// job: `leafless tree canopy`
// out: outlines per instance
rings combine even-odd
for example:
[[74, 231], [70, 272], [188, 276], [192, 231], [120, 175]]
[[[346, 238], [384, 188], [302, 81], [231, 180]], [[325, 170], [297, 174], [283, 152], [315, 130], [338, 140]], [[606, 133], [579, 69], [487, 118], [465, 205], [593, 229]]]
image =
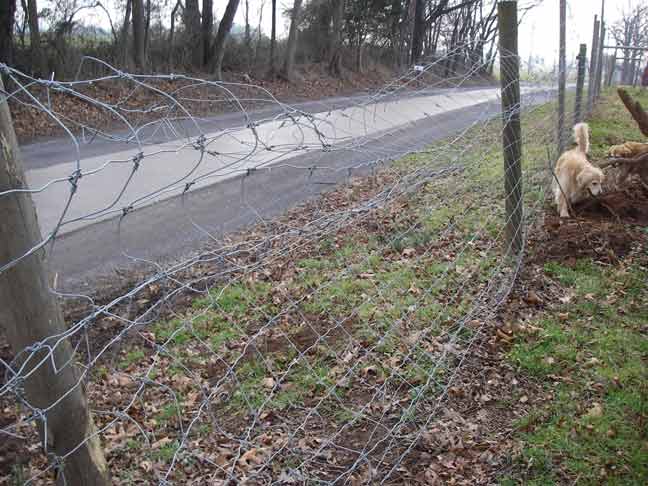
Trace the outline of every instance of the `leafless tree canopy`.
[[[648, 2], [642, 1], [637, 2], [629, 1], [623, 10], [621, 19], [612, 26], [612, 34], [617, 45], [632, 47], [648, 47]], [[622, 63], [621, 84], [632, 84], [639, 69], [639, 57], [635, 51], [625, 49], [621, 51], [623, 59]]]
[[[209, 0], [22, 0], [6, 0], [0, 9], [0, 59], [16, 64], [23, 70], [45, 77], [55, 72], [58, 78], [78, 75], [78, 68], [83, 55], [98, 57], [124, 69], [155, 72], [174, 71], [209, 72], [219, 79], [224, 71], [254, 72], [263, 75], [280, 73], [289, 80], [296, 65], [322, 62], [333, 76], [343, 76], [346, 69], [360, 72], [377, 63], [397, 69], [453, 52], [447, 63], [447, 70], [480, 65], [490, 69], [496, 54], [496, 0], [308, 0], [291, 3], [286, 11], [275, 2], [229, 0], [223, 3]], [[272, 19], [268, 33], [262, 26], [263, 8], [269, 8], [267, 19]], [[520, 3], [522, 11], [533, 6], [537, 0]], [[289, 32], [280, 32], [281, 25], [290, 25]]]

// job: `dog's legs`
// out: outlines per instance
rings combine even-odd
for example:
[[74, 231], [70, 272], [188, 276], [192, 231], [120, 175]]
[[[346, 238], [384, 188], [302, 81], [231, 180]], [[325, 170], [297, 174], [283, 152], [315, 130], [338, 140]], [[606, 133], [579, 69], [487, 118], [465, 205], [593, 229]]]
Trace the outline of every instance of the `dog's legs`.
[[560, 194], [559, 199], [558, 206], [558, 210], [561, 218], [569, 218], [570, 216], [568, 208], [567, 200], [564, 195]]
[[567, 183], [568, 175], [560, 174], [555, 182], [555, 199], [558, 211], [561, 218], [568, 218], [569, 216], [568, 204], [566, 196], [569, 196]]

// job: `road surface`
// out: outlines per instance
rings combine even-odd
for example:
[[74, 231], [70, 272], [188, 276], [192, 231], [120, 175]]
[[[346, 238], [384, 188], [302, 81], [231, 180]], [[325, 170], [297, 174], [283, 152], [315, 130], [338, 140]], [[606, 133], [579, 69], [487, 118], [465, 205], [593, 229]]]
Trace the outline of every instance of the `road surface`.
[[[499, 112], [498, 88], [479, 88], [426, 91], [372, 100], [365, 96], [333, 99], [251, 112], [247, 120], [239, 112], [185, 123], [169, 136], [169, 132], [141, 133], [141, 144], [98, 140], [81, 146], [78, 153], [70, 140], [60, 139], [28, 145], [22, 148], [30, 187], [43, 189], [33, 195], [43, 235], [58, 228], [58, 236], [50, 254], [50, 262], [61, 291], [87, 292], [103, 278], [114, 278], [115, 269], [133, 266], [135, 260], [161, 262], [177, 259], [197, 249], [209, 239], [276, 215], [348, 178], [350, 166], [358, 174], [364, 165], [416, 150], [468, 127], [477, 120], [484, 120]], [[552, 96], [545, 90], [523, 88], [525, 100], [534, 104]], [[78, 187], [66, 212], [71, 186], [68, 179], [78, 168], [82, 175], [76, 182]], [[123, 208], [133, 208], [122, 220]], [[187, 136], [175, 136], [183, 130]], [[145, 157], [135, 162], [141, 152]]]

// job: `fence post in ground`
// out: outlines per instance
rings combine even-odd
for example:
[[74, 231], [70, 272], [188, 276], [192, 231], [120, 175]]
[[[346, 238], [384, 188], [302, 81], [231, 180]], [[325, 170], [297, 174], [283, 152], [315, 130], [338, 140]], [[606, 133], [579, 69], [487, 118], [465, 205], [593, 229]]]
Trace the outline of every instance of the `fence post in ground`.
[[[15, 365], [21, 367], [17, 389], [20, 399], [40, 428], [40, 435], [57, 476], [57, 484], [86, 486], [110, 484], [107, 468], [89, 409], [78, 371], [74, 365], [74, 355], [71, 344], [65, 337], [66, 328], [58, 301], [50, 290], [43, 248], [30, 254], [14, 265], [0, 271], [0, 306], [4, 315], [0, 325], [16, 357]], [[40, 243], [42, 239], [32, 198], [29, 192], [15, 192], [0, 196], [0, 268], [20, 257]], [[0, 194], [7, 191], [26, 188], [26, 181], [3, 84], [0, 78]], [[30, 347], [31, 351], [19, 354]]]
[[564, 151], [565, 145], [565, 108], [566, 86], [566, 0], [560, 0], [560, 14], [559, 65], [558, 96], [558, 153], [560, 154]]
[[587, 53], [587, 48], [586, 44], [580, 44], [580, 51], [578, 57], [578, 70], [575, 109], [574, 124], [580, 123], [583, 119], [582, 107], [584, 84], [586, 71]]
[[599, 38], [599, 49], [597, 65], [596, 84], [595, 99], [598, 99], [600, 96], [602, 84], [604, 59], [604, 48], [606, 32], [605, 22], [601, 21], [601, 34]]
[[595, 85], [597, 68], [596, 64], [599, 50], [598, 45], [600, 27], [599, 26], [598, 16], [595, 14], [592, 47], [589, 73], [588, 84], [588, 95], [587, 112], [590, 113], [592, 109], [594, 100]]
[[599, 48], [600, 52], [598, 64], [597, 81], [596, 99], [600, 98], [600, 94], [602, 86], [603, 77], [605, 57], [604, 55], [605, 51], [606, 26], [605, 17], [605, 6], [606, 0], [601, 0], [600, 34], [599, 37]]
[[498, 6], [500, 66], [501, 72], [503, 127], [503, 146], [505, 181], [506, 215], [506, 234], [508, 247], [516, 254], [522, 250], [523, 242], [523, 213], [521, 160], [522, 156], [520, 110], [520, 78], [519, 74], [517, 1], [501, 1]]
[[615, 73], [616, 65], [617, 51], [615, 48], [614, 54], [609, 57], [608, 62], [608, 66], [605, 83], [605, 87], [612, 87], [613, 78]]

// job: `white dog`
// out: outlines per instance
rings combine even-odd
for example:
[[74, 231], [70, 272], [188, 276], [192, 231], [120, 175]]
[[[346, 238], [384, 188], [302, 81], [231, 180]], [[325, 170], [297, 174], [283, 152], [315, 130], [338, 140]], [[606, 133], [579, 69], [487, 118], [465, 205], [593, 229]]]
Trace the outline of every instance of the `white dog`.
[[592, 165], [586, 157], [589, 150], [589, 126], [585, 123], [581, 123], [574, 126], [574, 136], [578, 147], [563, 153], [556, 164], [555, 173], [557, 181], [553, 180], [553, 190], [558, 211], [561, 218], [569, 217], [569, 203], [575, 203], [584, 199], [589, 195], [598, 196], [602, 191], [602, 186], [605, 176], [601, 169]]

